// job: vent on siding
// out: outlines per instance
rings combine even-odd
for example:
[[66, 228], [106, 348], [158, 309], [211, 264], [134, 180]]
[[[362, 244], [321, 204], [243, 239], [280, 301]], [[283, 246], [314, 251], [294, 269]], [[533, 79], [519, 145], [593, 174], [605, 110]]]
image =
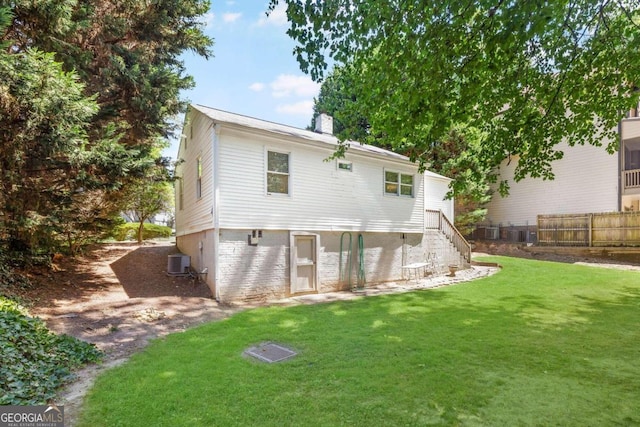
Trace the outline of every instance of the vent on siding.
[[182, 254], [174, 254], [168, 256], [167, 274], [171, 275], [175, 275], [184, 274], [186, 269], [190, 266], [190, 256]]

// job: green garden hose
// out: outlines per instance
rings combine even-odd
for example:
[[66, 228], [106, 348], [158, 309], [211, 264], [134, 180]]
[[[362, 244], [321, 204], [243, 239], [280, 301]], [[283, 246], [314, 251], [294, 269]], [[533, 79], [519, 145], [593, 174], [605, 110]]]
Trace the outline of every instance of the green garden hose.
[[362, 234], [358, 234], [358, 250], [359, 262], [357, 278], [357, 284], [358, 288], [364, 288], [366, 282], [365, 271], [364, 245], [364, 238]]

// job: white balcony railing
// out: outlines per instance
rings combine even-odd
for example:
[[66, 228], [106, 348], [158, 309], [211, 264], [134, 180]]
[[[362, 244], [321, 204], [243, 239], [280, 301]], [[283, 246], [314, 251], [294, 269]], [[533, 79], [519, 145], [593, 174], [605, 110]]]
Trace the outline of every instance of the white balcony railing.
[[626, 189], [636, 188], [640, 188], [640, 169], [636, 169], [632, 170], [627, 170], [623, 171], [624, 187]]

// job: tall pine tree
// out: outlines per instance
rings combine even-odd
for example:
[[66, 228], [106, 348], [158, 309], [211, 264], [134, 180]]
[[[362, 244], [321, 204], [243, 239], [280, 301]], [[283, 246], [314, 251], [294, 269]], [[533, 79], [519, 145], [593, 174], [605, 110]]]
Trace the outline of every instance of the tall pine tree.
[[[40, 136], [24, 132], [25, 127], [12, 120], [11, 111], [33, 124], [35, 109], [42, 107], [35, 89], [20, 95], [31, 98], [22, 103], [6, 97], [2, 117], [15, 126], [2, 129], [7, 141], [21, 140], [25, 148], [16, 155], [3, 145], [2, 157], [11, 160], [2, 165], [2, 173], [16, 178], [1, 199], [0, 212], [3, 216], [3, 233], [14, 248], [35, 250], [64, 241], [69, 247], [74, 234], [83, 230], [85, 235], [100, 231], [118, 211], [120, 195], [163, 162], [155, 157], [159, 145], [174, 131], [171, 119], [187, 105], [179, 96], [181, 90], [193, 87], [193, 82], [178, 57], [187, 50], [209, 58], [213, 41], [204, 34], [203, 15], [208, 12], [210, 2], [201, 0], [125, 0], [116, 2], [101, 0], [85, 2], [77, 0], [16, 0], [5, 5], [12, 18], [0, 32], [0, 39], [9, 46], [3, 53], [9, 62], [37, 54], [47, 60], [51, 75], [57, 70], [77, 85], [75, 93], [59, 86], [57, 96], [68, 98], [74, 93], [93, 104], [86, 115], [75, 114], [76, 126], [71, 128], [82, 134], [73, 147], [60, 143], [58, 134], [46, 140], [58, 151], [49, 151]], [[72, 114], [75, 110], [58, 101], [55, 106]], [[28, 75], [48, 74], [34, 69], [22, 71]], [[19, 90], [22, 77], [17, 76], [13, 90]], [[58, 121], [58, 116], [45, 114], [47, 120]], [[11, 80], [5, 80], [4, 93], [9, 89]], [[57, 123], [52, 122], [50, 128], [60, 129]], [[18, 164], [36, 166], [19, 169]]]

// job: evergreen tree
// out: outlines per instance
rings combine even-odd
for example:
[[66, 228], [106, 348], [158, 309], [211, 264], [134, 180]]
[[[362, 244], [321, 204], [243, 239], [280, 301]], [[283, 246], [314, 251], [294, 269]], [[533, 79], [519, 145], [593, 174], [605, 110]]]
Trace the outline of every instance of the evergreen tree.
[[[51, 239], [53, 226], [51, 213], [71, 204], [73, 195], [81, 186], [82, 179], [77, 169], [84, 164], [88, 144], [87, 131], [89, 121], [98, 110], [94, 100], [84, 94], [84, 88], [74, 73], [65, 72], [52, 53], [45, 53], [32, 49], [16, 53], [9, 53], [3, 48], [0, 55], [0, 208], [3, 236], [13, 250], [30, 250], [45, 244]], [[1, 16], [6, 26], [8, 10], [4, 9]]]
[[202, 0], [126, 0], [115, 2], [104, 0], [85, 2], [77, 0], [18, 0], [2, 4], [11, 17], [0, 30], [0, 39], [7, 47], [2, 54], [3, 64], [0, 87], [3, 126], [2, 169], [4, 192], [0, 199], [3, 234], [15, 249], [36, 250], [63, 242], [71, 248], [73, 239], [85, 240], [92, 234], [97, 237], [115, 216], [128, 187], [145, 178], [149, 170], [165, 164], [157, 155], [161, 142], [173, 133], [172, 119], [187, 106], [179, 96], [181, 90], [192, 87], [194, 81], [186, 74], [179, 56], [188, 50], [209, 57], [212, 40], [203, 33], [202, 17], [208, 10], [210, 2]]

